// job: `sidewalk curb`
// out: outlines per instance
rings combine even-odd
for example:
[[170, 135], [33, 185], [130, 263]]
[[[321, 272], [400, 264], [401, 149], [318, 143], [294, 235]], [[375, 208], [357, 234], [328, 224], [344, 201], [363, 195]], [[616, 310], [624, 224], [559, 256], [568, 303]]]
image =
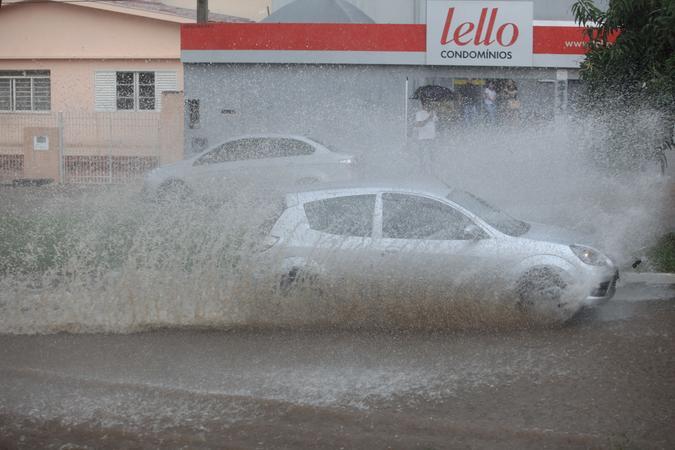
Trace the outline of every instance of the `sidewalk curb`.
[[649, 273], [625, 272], [620, 274], [620, 279], [623, 284], [640, 284], [663, 285], [671, 285], [675, 288], [675, 273]]

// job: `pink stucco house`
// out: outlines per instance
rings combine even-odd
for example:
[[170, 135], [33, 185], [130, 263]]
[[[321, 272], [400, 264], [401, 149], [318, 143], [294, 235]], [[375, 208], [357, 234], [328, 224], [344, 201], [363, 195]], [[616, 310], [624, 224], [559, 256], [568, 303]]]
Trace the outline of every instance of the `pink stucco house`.
[[[180, 58], [180, 24], [195, 22], [195, 11], [162, 4], [156, 1], [131, 0], [63, 3], [58, 1], [28, 0], [9, 2], [5, 0], [0, 8], [0, 178], [48, 178], [78, 182], [112, 180], [113, 168], [129, 167], [130, 161], [142, 161], [139, 170], [182, 157], [182, 150], [174, 144], [182, 141], [183, 113], [183, 76]], [[240, 18], [211, 13], [211, 21], [247, 21]], [[87, 170], [95, 174], [86, 179], [76, 174]]]

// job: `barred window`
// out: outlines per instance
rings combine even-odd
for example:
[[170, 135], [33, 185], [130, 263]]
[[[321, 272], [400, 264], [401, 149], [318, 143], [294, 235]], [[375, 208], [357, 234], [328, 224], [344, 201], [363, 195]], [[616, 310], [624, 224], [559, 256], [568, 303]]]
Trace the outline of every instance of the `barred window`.
[[156, 110], [155, 91], [155, 72], [116, 72], [116, 106], [117, 110]]
[[51, 107], [50, 71], [0, 71], [0, 111], [16, 111], [20, 112], [41, 111], [49, 111]]

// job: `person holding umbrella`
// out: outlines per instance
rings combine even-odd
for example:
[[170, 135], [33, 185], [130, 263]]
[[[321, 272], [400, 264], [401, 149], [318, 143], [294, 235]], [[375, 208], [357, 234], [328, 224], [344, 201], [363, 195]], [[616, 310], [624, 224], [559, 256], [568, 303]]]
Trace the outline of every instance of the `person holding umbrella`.
[[432, 141], [436, 139], [436, 124], [438, 121], [438, 117], [433, 107], [433, 102], [424, 97], [421, 101], [422, 108], [416, 112], [414, 125], [415, 129], [415, 134], [417, 141]]

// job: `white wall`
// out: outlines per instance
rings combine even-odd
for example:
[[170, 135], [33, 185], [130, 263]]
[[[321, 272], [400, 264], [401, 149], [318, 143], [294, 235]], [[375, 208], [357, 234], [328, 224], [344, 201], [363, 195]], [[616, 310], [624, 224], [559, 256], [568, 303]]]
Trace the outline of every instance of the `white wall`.
[[[312, 136], [359, 155], [366, 155], [373, 148], [399, 148], [403, 145], [406, 127], [409, 120], [403, 111], [408, 97], [409, 115], [420, 105], [418, 101], [410, 99], [416, 87], [437, 78], [501, 78], [518, 80], [523, 104], [522, 112], [527, 116], [552, 116], [553, 84], [538, 81], [555, 79], [555, 69], [460, 67], [274, 64], [185, 64], [185, 98], [200, 100], [200, 129], [189, 129], [186, 123], [186, 152], [192, 152], [194, 139], [205, 139], [211, 144], [235, 136], [252, 133], [286, 133]], [[409, 88], [406, 94], [406, 77], [409, 81]]]

